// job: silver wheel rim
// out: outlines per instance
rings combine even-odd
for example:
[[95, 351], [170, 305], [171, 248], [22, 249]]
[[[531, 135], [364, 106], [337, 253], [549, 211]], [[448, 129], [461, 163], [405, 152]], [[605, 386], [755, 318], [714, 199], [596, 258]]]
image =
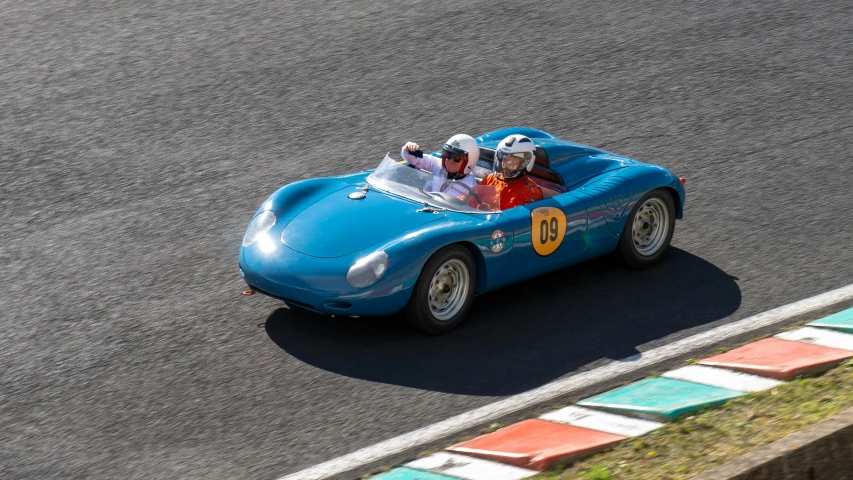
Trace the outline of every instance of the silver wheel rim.
[[638, 254], [642, 256], [653, 256], [663, 247], [668, 235], [669, 223], [669, 211], [664, 201], [658, 198], [650, 198], [640, 206], [634, 217], [632, 229], [633, 243]]
[[436, 272], [431, 281], [428, 293], [429, 308], [432, 314], [438, 321], [445, 322], [454, 317], [462, 308], [468, 293], [469, 285], [469, 274], [467, 266], [461, 261], [457, 259], [451, 259], [443, 264]]

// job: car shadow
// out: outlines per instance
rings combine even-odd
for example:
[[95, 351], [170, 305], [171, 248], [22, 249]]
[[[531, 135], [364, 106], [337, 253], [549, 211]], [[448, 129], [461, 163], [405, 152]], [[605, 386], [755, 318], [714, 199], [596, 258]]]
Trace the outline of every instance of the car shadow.
[[467, 319], [457, 330], [442, 336], [426, 335], [409, 326], [402, 315], [378, 318], [325, 317], [305, 311], [281, 308], [271, 314], [265, 325], [269, 337], [286, 352], [305, 363], [340, 375], [426, 390], [469, 395], [500, 396], [525, 392], [602, 359], [621, 359], [638, 354], [637, 346], [721, 319], [736, 311], [742, 299], [736, 279], [695, 255], [673, 247], [662, 264], [642, 272], [627, 269], [613, 257], [606, 257], [565, 269], [476, 297]]

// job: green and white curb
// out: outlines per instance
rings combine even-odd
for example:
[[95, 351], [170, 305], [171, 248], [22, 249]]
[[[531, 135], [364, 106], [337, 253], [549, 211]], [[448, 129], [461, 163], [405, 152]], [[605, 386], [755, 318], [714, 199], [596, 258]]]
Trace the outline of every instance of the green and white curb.
[[853, 308], [851, 308], [812, 322], [808, 324], [809, 326], [827, 328], [849, 333], [853, 333]]
[[371, 477], [372, 480], [457, 480], [456, 477], [452, 477], [421, 470], [418, 470], [406, 467], [400, 467], [393, 470], [375, 477]]
[[653, 378], [639, 381], [622, 388], [581, 400], [578, 405], [597, 408], [612, 412], [653, 420], [672, 421], [697, 410], [720, 405], [733, 398], [744, 395], [745, 392], [737, 391], [668, 378]]

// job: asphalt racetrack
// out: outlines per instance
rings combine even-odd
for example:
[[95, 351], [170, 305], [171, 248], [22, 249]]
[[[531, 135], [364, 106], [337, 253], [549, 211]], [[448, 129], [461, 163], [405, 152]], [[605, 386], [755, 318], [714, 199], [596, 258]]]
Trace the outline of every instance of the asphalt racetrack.
[[[170, 2], [0, 1], [0, 479], [254, 478], [271, 479], [532, 388], [606, 359], [619, 359], [666, 342], [853, 282], [853, 186], [853, 11], [848, 0], [801, 2], [663, 2], [648, 0], [601, 2], [260, 2]], [[253, 211], [274, 188], [295, 180], [371, 168], [410, 139], [432, 150], [457, 131], [475, 135], [510, 125], [532, 125], [566, 138], [663, 165], [688, 179], [685, 220], [677, 223], [672, 254], [659, 268], [634, 273], [605, 258], [476, 298], [467, 323], [447, 337], [426, 337], [394, 318], [334, 319], [291, 311], [265, 296], [245, 297], [236, 261], [241, 237]]]

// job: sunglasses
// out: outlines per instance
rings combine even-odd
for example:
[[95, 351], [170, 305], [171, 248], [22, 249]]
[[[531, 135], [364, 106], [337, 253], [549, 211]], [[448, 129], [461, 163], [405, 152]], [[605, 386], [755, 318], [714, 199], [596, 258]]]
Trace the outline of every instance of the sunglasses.
[[447, 145], [446, 144], [442, 150], [442, 158], [445, 162], [448, 161], [455, 163], [467, 162], [468, 158], [467, 152], [463, 150], [454, 148]]

